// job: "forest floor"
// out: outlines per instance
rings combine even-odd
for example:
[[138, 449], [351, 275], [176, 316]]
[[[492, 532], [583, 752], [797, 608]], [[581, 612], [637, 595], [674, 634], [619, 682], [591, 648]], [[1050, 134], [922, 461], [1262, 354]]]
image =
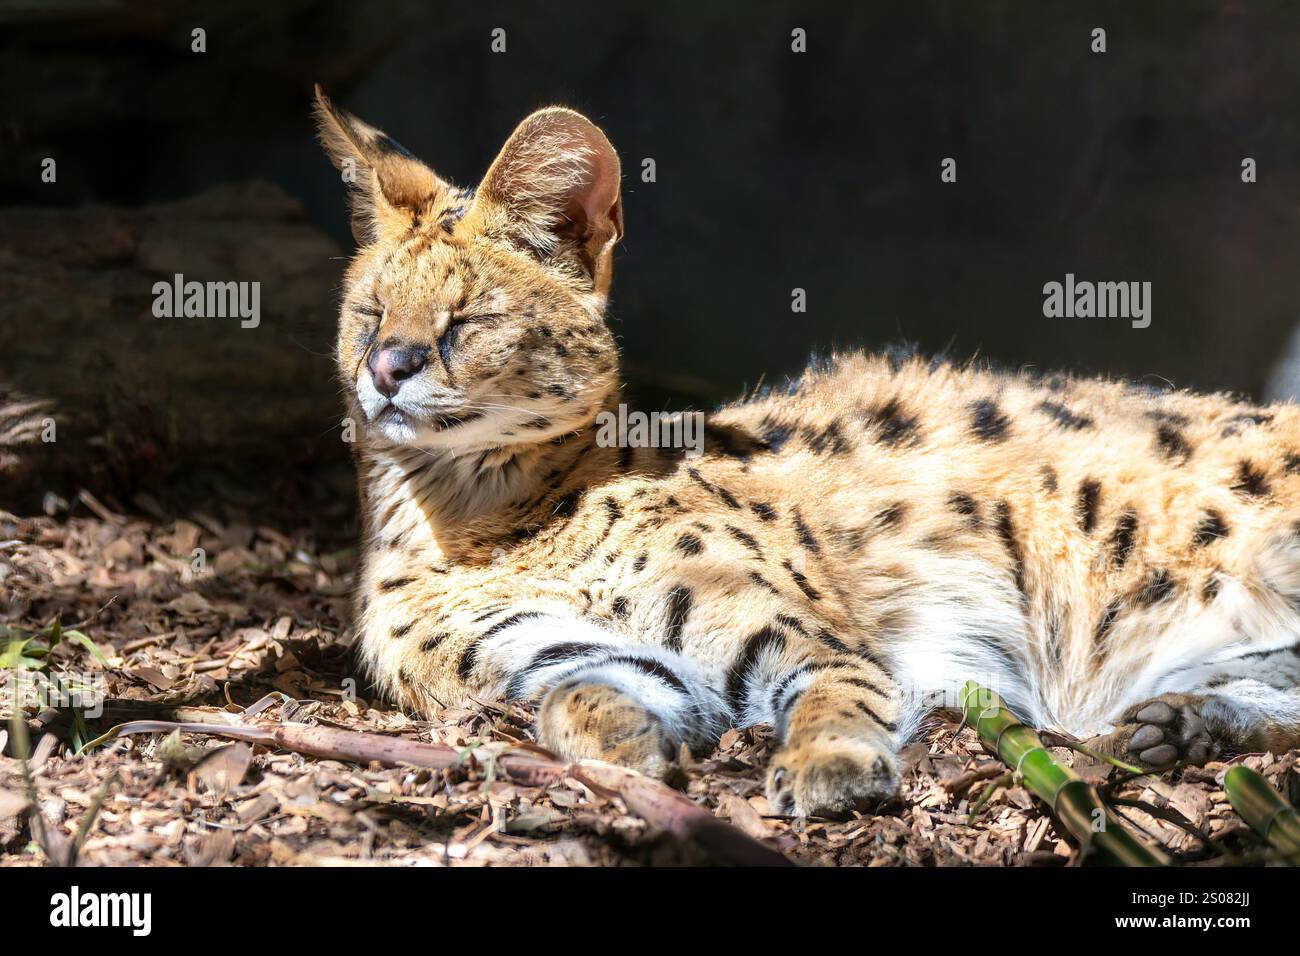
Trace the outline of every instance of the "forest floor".
[[[76, 858], [87, 865], [584, 865], [705, 863], [703, 852], [648, 825], [617, 798], [570, 777], [546, 787], [524, 786], [496, 776], [489, 763], [472, 760], [449, 772], [352, 764], [199, 735], [133, 734], [78, 756], [68, 742], [79, 732], [93, 736], [122, 719], [227, 720], [272, 692], [278, 695], [256, 720], [291, 721], [443, 743], [465, 750], [532, 741], [528, 708], [491, 701], [418, 720], [377, 698], [354, 671], [348, 595], [355, 550], [317, 535], [319, 520], [273, 527], [252, 522], [233, 505], [172, 520], [150, 499], [107, 505], [87, 495], [54, 506], [55, 517], [0, 515], [0, 653], [29, 638], [20, 667], [88, 679], [107, 697], [104, 716], [81, 729], [65, 711], [24, 709], [40, 815], [36, 826], [7, 714], [0, 734], [0, 865], [38, 865], [69, 850], [87, 813], [98, 806]], [[797, 821], [772, 815], [763, 795], [763, 768], [774, 744], [769, 727], [728, 730], [713, 753], [683, 762], [674, 784], [700, 806], [801, 865], [1078, 865], [1082, 855], [1032, 796], [1015, 783], [998, 788], [973, 815], [970, 810], [1005, 769], [967, 728], [940, 714], [905, 752], [901, 800], [852, 819]], [[1221, 784], [1226, 762], [1117, 783], [1120, 771], [1064, 748], [1053, 751], [1085, 777], [1159, 813], [1124, 806], [1122, 813], [1183, 862], [1218, 866], [1258, 859], [1263, 847], [1228, 805]], [[1300, 752], [1238, 756], [1295, 800], [1300, 787]], [[66, 635], [45, 654], [55, 621], [88, 637], [95, 650]], [[194, 572], [194, 549], [203, 549], [204, 568]]]

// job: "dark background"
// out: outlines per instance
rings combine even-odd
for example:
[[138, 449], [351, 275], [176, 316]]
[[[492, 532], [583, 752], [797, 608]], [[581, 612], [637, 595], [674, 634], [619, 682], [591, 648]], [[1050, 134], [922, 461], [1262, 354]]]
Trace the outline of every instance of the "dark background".
[[[797, 372], [811, 351], [910, 340], [926, 350], [1260, 395], [1296, 320], [1300, 253], [1300, 4], [1289, 2], [1010, 3], [936, 0], [890, 3], [360, 3], [350, 0], [120, 4], [75, 1], [1, 11], [0, 201], [25, 209], [0, 234], [8, 266], [54, 228], [76, 231], [86, 204], [150, 209], [230, 184], [269, 181], [302, 206], [294, 230], [323, 232], [339, 249], [327, 254], [306, 243], [314, 285], [295, 285], [293, 314], [277, 320], [274, 283], [264, 291], [260, 347], [302, 352], [284, 369], [243, 341], [205, 397], [183, 355], [224, 350], [191, 326], [152, 367], [175, 401], [274, 408], [274, 394], [308, 395], [321, 414], [313, 432], [282, 412], [234, 430], [250, 450], [275, 444], [281, 464], [337, 456], [337, 390], [331, 379], [335, 286], [350, 244], [342, 185], [315, 143], [308, 105], [313, 82], [460, 185], [475, 183], [517, 121], [536, 106], [559, 102], [581, 109], [603, 126], [623, 158], [626, 238], [617, 260], [611, 314], [636, 395], [652, 405], [708, 407], [757, 382]], [[1044, 319], [1041, 286], [1070, 272], [1082, 279], [1152, 282], [1153, 322], [1143, 331], [1120, 319]], [[163, 276], [190, 263], [187, 279], [256, 279], [278, 256], [273, 242], [253, 256], [194, 254], [181, 229], [139, 271]], [[111, 316], [74, 315], [65, 338], [88, 322], [111, 322], [142, 356], [175, 330], [148, 331], [149, 284], [116, 283]], [[0, 361], [0, 376], [59, 399], [60, 380], [74, 371], [89, 396], [102, 388], [94, 362], [53, 370], [31, 357]], [[33, 342], [53, 326], [12, 303], [0, 306], [0, 334]], [[174, 464], [189, 428], [171, 421], [149, 454]], [[41, 157], [59, 157], [58, 186], [39, 182]], [[242, 381], [248, 364], [275, 367], [274, 381]], [[207, 29], [207, 53], [190, 53], [190, 29]], [[940, 182], [940, 160], [957, 159], [958, 183]], [[807, 289], [807, 313], [791, 314], [791, 288]], [[1092, 54], [1090, 30], [1105, 27], [1109, 52]], [[492, 28], [506, 28], [508, 52], [489, 52]], [[1259, 182], [1241, 183], [1241, 159], [1257, 160]], [[807, 30], [808, 53], [790, 52], [792, 28]], [[657, 183], [640, 182], [642, 158], [657, 161]], [[149, 388], [151, 373], [128, 373]]]

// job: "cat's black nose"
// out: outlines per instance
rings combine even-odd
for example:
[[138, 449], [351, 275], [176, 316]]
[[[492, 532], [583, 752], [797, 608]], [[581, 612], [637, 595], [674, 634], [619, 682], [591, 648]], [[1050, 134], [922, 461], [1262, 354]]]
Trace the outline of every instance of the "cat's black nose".
[[397, 394], [403, 382], [416, 374], [425, 367], [429, 349], [402, 346], [379, 349], [372, 351], [368, 364], [377, 390], [390, 399]]

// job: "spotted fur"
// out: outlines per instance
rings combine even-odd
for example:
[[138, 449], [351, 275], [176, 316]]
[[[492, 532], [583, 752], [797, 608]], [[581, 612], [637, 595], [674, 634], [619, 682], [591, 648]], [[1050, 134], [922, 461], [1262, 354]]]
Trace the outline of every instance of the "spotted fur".
[[[1300, 411], [1289, 405], [1262, 411], [1225, 397], [1145, 390], [1110, 381], [1027, 375], [909, 357], [847, 354], [813, 367], [790, 389], [765, 391], [710, 415], [702, 457], [669, 448], [602, 448], [593, 421], [621, 401], [616, 348], [604, 318], [612, 251], [622, 234], [618, 157], [599, 128], [571, 110], [543, 109], [520, 124], [476, 191], [453, 188], [389, 138], [319, 98], [321, 135], [336, 164], [358, 170], [353, 199], [360, 247], [344, 278], [337, 358], [353, 420], [365, 529], [356, 602], [360, 652], [382, 688], [415, 712], [497, 695], [539, 702], [539, 740], [571, 758], [601, 757], [662, 774], [682, 747], [706, 747], [725, 727], [768, 721], [783, 742], [768, 771], [768, 797], [777, 813], [835, 813], [890, 797], [898, 781], [896, 754], [928, 706], [956, 702], [956, 689], [972, 678], [994, 687], [1026, 721], [1084, 736], [1108, 732], [1144, 700], [1176, 692], [1179, 708], [1200, 694], [1204, 719], [1228, 746], [1295, 744], [1300, 723], [1300, 473]], [[367, 360], [389, 346], [420, 350], [427, 362], [390, 397], [377, 393]]]

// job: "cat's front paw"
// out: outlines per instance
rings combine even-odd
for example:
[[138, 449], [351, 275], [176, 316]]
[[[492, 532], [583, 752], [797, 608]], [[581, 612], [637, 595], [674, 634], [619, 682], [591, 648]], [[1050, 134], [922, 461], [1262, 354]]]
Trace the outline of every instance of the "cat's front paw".
[[774, 812], [783, 815], [840, 817], [854, 810], [869, 810], [896, 796], [899, 786], [899, 774], [895, 759], [889, 754], [869, 745], [841, 739], [833, 742], [814, 741], [785, 748], [774, 756], [768, 772], [767, 793], [769, 805]]
[[671, 743], [660, 720], [628, 694], [608, 685], [574, 682], [560, 685], [545, 696], [538, 715], [537, 724], [539, 742], [568, 760], [597, 759], [631, 768], [652, 777], [663, 779], [672, 767], [673, 753]]

